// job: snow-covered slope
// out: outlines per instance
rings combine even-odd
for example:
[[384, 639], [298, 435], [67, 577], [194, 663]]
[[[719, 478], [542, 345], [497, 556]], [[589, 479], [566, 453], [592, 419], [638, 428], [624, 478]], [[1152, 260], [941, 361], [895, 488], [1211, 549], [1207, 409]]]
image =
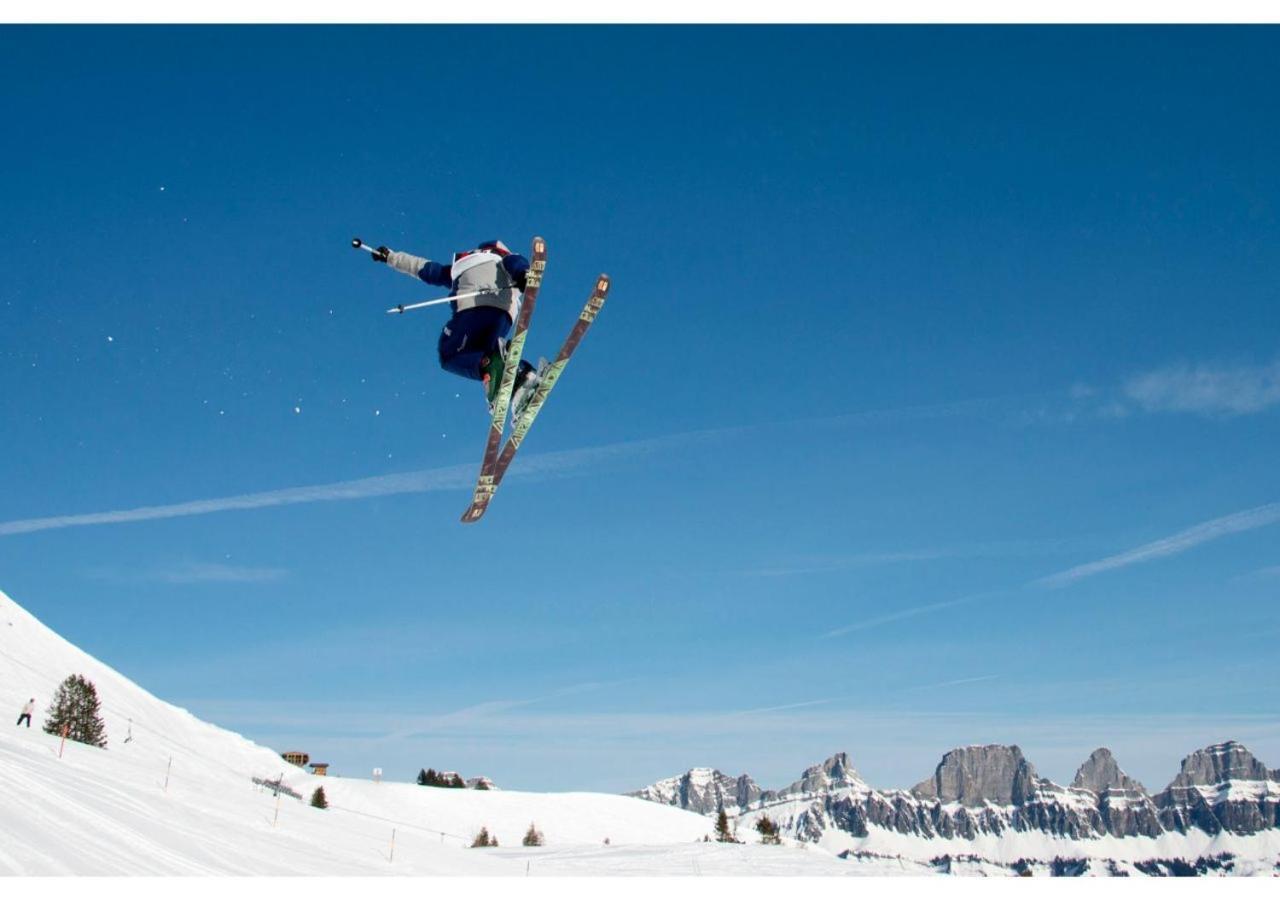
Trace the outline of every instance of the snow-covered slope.
[[[849, 864], [817, 848], [696, 845], [711, 829], [707, 819], [692, 813], [617, 795], [459, 790], [314, 776], [284, 762], [276, 753], [166, 703], [61, 638], [0, 592], [0, 714], [6, 717], [0, 736], [0, 874], [587, 874], [838, 873], [901, 868], [897, 863]], [[68, 742], [59, 759], [59, 739], [39, 729], [56, 685], [75, 672], [95, 683], [107, 728], [106, 750]], [[277, 778], [283, 771], [285, 784], [308, 799], [315, 786], [323, 785], [331, 807], [323, 811], [255, 784], [253, 778]], [[500, 841], [497, 850], [468, 849], [472, 838], [483, 825]], [[37, 700], [33, 728], [14, 728], [18, 712], [30, 696]], [[519, 842], [531, 822], [546, 836], [544, 848], [523, 848]]]
[[[941, 769], [930, 800], [903, 791], [880, 792], [866, 786], [843, 753], [805, 771], [800, 780], [779, 792], [755, 792], [750, 781], [699, 771], [669, 785], [657, 803], [618, 795], [459, 790], [311, 775], [284, 762], [276, 753], [164, 702], [64, 640], [0, 592], [0, 717], [0, 832], [0, 875], [19, 874], [778, 875], [1019, 874], [1151, 874], [1193, 870], [1261, 875], [1273, 872], [1280, 853], [1280, 829], [1266, 828], [1254, 834], [1208, 833], [1198, 825], [1154, 838], [1106, 836], [1084, 842], [1066, 834], [1008, 827], [1032, 805], [1088, 807], [1094, 792], [1026, 779], [1030, 792], [1017, 803], [965, 807], [950, 794], [970, 790]], [[1196, 821], [1220, 812], [1222, 791], [1233, 797], [1249, 777], [1261, 783], [1265, 803], [1272, 794], [1269, 773], [1238, 747], [1223, 745], [1187, 758], [1176, 807]], [[79, 673], [96, 684], [107, 729], [106, 750], [68, 742], [59, 757], [59, 739], [39, 729], [55, 688], [67, 675]], [[714, 823], [678, 805], [691, 799], [748, 801], [736, 810], [740, 845], [703, 843]], [[1097, 756], [1079, 779], [1117, 794], [1135, 790], [1105, 756]], [[304, 798], [323, 785], [331, 808], [322, 810], [254, 782], [281, 776], [288, 788]], [[782, 846], [761, 846], [753, 825], [765, 813], [785, 826]], [[29, 696], [37, 698], [34, 728], [15, 728], [12, 723]], [[519, 842], [531, 822], [544, 834], [546, 846], [526, 849]], [[941, 822], [988, 820], [999, 827], [940, 831]], [[497, 849], [468, 848], [481, 826], [499, 839]], [[1003, 781], [976, 790], [1003, 791]]]

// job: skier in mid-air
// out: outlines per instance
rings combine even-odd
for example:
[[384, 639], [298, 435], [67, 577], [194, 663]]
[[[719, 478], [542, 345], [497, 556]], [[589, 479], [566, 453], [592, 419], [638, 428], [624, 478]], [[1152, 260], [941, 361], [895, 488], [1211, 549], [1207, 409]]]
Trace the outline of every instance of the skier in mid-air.
[[[447, 371], [483, 383], [491, 410], [502, 378], [508, 332], [518, 315], [530, 262], [523, 256], [512, 252], [499, 240], [482, 242], [474, 249], [455, 253], [450, 264], [436, 262], [382, 246], [371, 250], [371, 258], [405, 274], [436, 286], [448, 288], [453, 314], [442, 330], [438, 342], [440, 366]], [[513, 412], [518, 414], [532, 394], [539, 378], [537, 369], [522, 358], [516, 375], [511, 399]]]
[[[424, 282], [450, 289], [447, 297], [392, 307], [387, 313], [398, 313], [449, 302], [454, 313], [442, 330], [438, 345], [440, 364], [447, 371], [484, 383], [491, 420], [472, 502], [462, 517], [463, 523], [480, 520], [518, 450], [578, 346], [605, 303], [611, 283], [608, 274], [599, 275], [590, 294], [551, 363], [542, 359], [536, 368], [523, 359], [524, 348], [544, 274], [546, 262], [546, 241], [540, 236], [533, 237], [530, 259], [511, 252], [500, 240], [487, 241], [470, 250], [458, 252], [447, 265], [383, 246], [373, 247], [354, 237], [350, 246], [368, 252], [374, 260]], [[511, 432], [503, 444], [509, 413]], [[516, 329], [508, 345], [507, 336], [514, 324]]]

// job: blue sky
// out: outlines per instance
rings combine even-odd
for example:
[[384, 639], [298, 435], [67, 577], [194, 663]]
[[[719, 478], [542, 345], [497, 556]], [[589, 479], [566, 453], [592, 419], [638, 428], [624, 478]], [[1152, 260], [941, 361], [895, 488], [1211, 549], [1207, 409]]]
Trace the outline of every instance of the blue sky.
[[[508, 788], [624, 790], [699, 764], [779, 784], [840, 749], [878, 786], [911, 785], [956, 744], [1016, 741], [1045, 774], [1062, 781], [1100, 743], [1149, 786], [1162, 787], [1187, 751], [1233, 737], [1280, 766], [1276, 699], [1280, 577], [1279, 138], [1274, 29], [462, 28], [0, 29], [1, 112], [10, 138], [0, 144], [0, 587], [65, 636], [163, 697], [260, 741], [326, 757], [339, 772], [409, 778], [423, 765], [489, 775]], [[551, 251], [529, 350], [551, 356], [600, 270], [613, 275], [613, 293], [482, 524], [458, 525], [485, 439], [479, 389], [435, 368], [438, 310], [387, 318], [385, 307], [437, 295], [349, 250], [351, 235], [439, 259], [491, 236], [523, 248], [537, 232]]]

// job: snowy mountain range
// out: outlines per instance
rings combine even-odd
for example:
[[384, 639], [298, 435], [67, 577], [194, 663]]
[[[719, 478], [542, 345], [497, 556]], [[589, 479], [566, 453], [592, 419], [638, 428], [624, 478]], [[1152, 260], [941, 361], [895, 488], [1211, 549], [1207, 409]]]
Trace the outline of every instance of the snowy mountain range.
[[[1161, 874], [1171, 873], [1274, 874], [1280, 861], [1276, 776], [1236, 743], [1193, 753], [1169, 788], [1152, 798], [1102, 750], [1091, 756], [1068, 789], [1039, 778], [1016, 747], [971, 747], [949, 752], [932, 776], [910, 791], [876, 791], [864, 783], [844, 753], [835, 755], [780, 791], [763, 791], [751, 779], [700, 768], [649, 787], [634, 797], [604, 794], [452, 789], [311, 774], [284, 761], [279, 754], [161, 700], [56, 634], [0, 592], [0, 711], [13, 716], [31, 697], [37, 698], [34, 728], [0, 727], [0, 875], [82, 874], [561, 875], [640, 875]], [[44, 711], [58, 684], [69, 674], [84, 674], [97, 688], [108, 737], [105, 749], [60, 740], [40, 730]], [[734, 815], [741, 844], [706, 842], [720, 804]], [[764, 814], [783, 825], [781, 846], [762, 845], [752, 826]], [[545, 846], [523, 847], [520, 840], [531, 823], [545, 836]], [[497, 848], [470, 848], [481, 827], [499, 840]], [[330, 807], [316, 810], [306, 801], [322, 786]]]
[[780, 790], [763, 790], [746, 774], [733, 778], [713, 769], [697, 768], [630, 794], [635, 797], [712, 816], [722, 807], [738, 821], [739, 834], [765, 815], [780, 825], [785, 835], [849, 854], [896, 853], [920, 860], [944, 857], [979, 858], [1006, 865], [1026, 861], [1093, 860], [1117, 866], [1138, 862], [1168, 869], [1205, 859], [1222, 866], [1243, 859], [1280, 866], [1280, 772], [1269, 770], [1242, 745], [1229, 741], [1191, 753], [1169, 786], [1154, 796], [1121, 769], [1108, 749], [1099, 748], [1081, 765], [1070, 787], [1041, 778], [1017, 746], [989, 745], [957, 748], [945, 754], [932, 775], [908, 790], [877, 790], [864, 782], [843, 752], [805, 770], [799, 780]]

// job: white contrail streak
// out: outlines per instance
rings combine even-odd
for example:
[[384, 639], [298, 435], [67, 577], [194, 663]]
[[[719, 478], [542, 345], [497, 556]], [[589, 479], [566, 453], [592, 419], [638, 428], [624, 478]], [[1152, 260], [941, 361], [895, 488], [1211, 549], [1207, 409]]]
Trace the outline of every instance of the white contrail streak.
[[199, 515], [234, 510], [242, 510], [322, 501], [349, 500], [404, 493], [459, 489], [474, 481], [474, 467], [458, 465], [446, 467], [318, 485], [290, 488], [179, 503], [91, 513], [56, 516], [0, 522], [0, 536], [71, 527], [122, 523]]
[[[20, 534], [70, 527], [126, 523], [314, 502], [354, 500], [399, 494], [472, 489], [475, 483], [476, 466], [471, 463], [316, 485], [289, 488], [178, 503], [90, 513], [33, 518], [0, 522], [0, 536]], [[509, 476], [525, 480], [563, 476], [584, 466], [717, 436], [733, 430], [727, 429], [682, 434], [673, 436], [533, 455], [517, 460]]]
[[1179, 554], [1199, 545], [1228, 535], [1251, 530], [1280, 521], [1280, 503], [1271, 503], [1204, 522], [1172, 535], [1124, 552], [1038, 579], [1034, 584], [1047, 587], [1061, 587], [1092, 575], [1163, 557]]

